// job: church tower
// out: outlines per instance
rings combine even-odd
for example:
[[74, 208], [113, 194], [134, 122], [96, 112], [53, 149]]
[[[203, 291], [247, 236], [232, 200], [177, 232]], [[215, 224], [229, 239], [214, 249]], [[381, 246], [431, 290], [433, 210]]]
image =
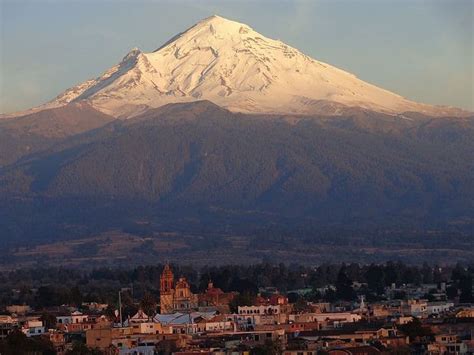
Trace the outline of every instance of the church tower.
[[164, 268], [160, 278], [160, 313], [164, 314], [173, 313], [174, 286], [174, 276], [172, 271], [168, 263], [167, 263]]

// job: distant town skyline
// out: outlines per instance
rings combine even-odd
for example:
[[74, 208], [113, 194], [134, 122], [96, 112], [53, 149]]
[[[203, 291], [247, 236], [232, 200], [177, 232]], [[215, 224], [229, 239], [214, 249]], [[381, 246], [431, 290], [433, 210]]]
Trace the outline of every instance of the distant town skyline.
[[215, 14], [247, 24], [265, 36], [281, 40], [312, 57], [353, 73], [364, 80], [413, 100], [430, 104], [449, 105], [474, 110], [473, 95], [473, 2], [469, 0], [444, 1], [438, 0], [397, 1], [393, 0], [327, 1], [201, 1], [197, 3], [186, 1], [173, 2], [161, 1], [114, 2], [108, 1], [7, 1], [1, 3], [1, 101], [0, 111], [4, 113], [30, 108], [50, 100], [66, 89], [86, 80], [100, 75], [103, 71], [119, 62], [131, 48], [137, 47], [146, 52], [153, 51], [170, 38], [203, 18]]

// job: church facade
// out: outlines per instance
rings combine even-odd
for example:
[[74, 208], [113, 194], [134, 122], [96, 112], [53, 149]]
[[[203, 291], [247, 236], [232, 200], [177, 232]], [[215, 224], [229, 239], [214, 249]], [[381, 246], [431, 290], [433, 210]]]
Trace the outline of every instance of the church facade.
[[169, 265], [166, 263], [160, 278], [160, 314], [168, 314], [176, 312], [189, 312], [198, 307], [198, 295], [192, 293], [188, 282], [185, 277], [180, 277], [176, 283], [174, 281], [174, 275]]

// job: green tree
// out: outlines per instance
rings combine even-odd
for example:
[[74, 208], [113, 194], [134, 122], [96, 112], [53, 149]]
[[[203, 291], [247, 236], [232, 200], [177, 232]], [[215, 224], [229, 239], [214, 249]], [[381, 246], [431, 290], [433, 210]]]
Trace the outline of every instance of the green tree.
[[87, 347], [84, 343], [77, 341], [73, 343], [72, 349], [66, 351], [66, 355], [101, 355], [104, 353], [98, 349], [94, 348]]
[[154, 316], [155, 312], [156, 314], [157, 303], [156, 299], [148, 292], [146, 292], [140, 302], [140, 307], [143, 311], [145, 313], [149, 316]]
[[53, 344], [46, 338], [40, 336], [36, 337], [29, 338], [19, 330], [13, 330], [6, 338], [0, 341], [0, 354], [5, 355], [13, 355], [33, 353], [38, 353], [44, 355], [53, 355], [56, 353]]
[[421, 337], [431, 336], [433, 335], [430, 329], [430, 328], [423, 327], [423, 326], [419, 319], [415, 318], [414, 317], [413, 321], [407, 323], [403, 325], [400, 325], [399, 328], [402, 332], [409, 336], [411, 342]]
[[255, 347], [251, 350], [251, 354], [254, 355], [278, 355], [282, 354], [283, 350], [282, 343], [278, 340], [273, 340], [269, 339], [265, 341], [264, 345]]
[[239, 294], [233, 298], [229, 305], [231, 312], [236, 313], [238, 312], [238, 307], [241, 306], [250, 306], [254, 304], [256, 297], [253, 293], [247, 292], [243, 292], [245, 293]]
[[336, 297], [339, 299], [349, 301], [354, 300], [356, 296], [356, 294], [352, 286], [352, 280], [348, 277], [346, 273], [345, 266], [342, 266], [339, 272], [336, 283]]
[[383, 293], [385, 284], [384, 281], [384, 272], [381, 266], [377, 265], [371, 264], [368, 269], [365, 276], [366, 277], [369, 289], [370, 289], [380, 295]]

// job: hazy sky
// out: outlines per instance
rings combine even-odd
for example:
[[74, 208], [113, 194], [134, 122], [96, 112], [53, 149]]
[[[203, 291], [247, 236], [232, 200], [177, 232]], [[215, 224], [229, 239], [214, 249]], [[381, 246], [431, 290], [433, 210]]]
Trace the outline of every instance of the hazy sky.
[[360, 78], [414, 100], [434, 104], [446, 104], [474, 110], [473, 87], [474, 78], [473, 37], [473, 24], [474, 0], [388, 0], [240, 1], [175, 1], [50, 0], [0, 0], [1, 12], [0, 66], [1, 112], [8, 112], [28, 108], [50, 100], [64, 90], [90, 78], [98, 77], [103, 71], [119, 62], [130, 49], [137, 47], [146, 52], [154, 50], [175, 34], [186, 29], [202, 18], [215, 14], [247, 24], [267, 37], [279, 39], [313, 57], [354, 73]]

